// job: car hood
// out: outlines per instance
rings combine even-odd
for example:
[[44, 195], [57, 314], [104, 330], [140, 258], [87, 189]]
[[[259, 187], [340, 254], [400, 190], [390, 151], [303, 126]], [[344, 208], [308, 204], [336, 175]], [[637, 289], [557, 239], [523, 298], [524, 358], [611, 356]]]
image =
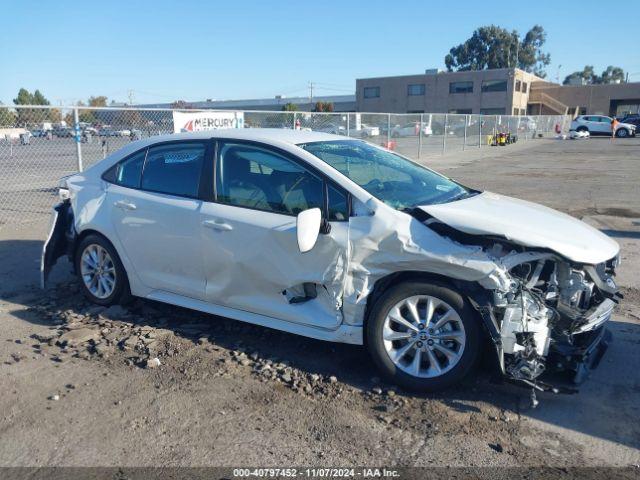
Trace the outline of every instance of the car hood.
[[600, 231], [573, 217], [541, 205], [489, 192], [485, 192], [465, 199], [445, 204], [421, 206], [419, 208], [433, 217], [455, 229], [472, 235], [491, 235], [503, 237], [511, 241], [524, 246], [549, 249], [574, 262], [588, 264], [597, 264], [613, 258], [619, 251], [618, 244]]
[[626, 127], [624, 128], [633, 129], [631, 130], [636, 129], [636, 126], [634, 124], [619, 122], [617, 128]]

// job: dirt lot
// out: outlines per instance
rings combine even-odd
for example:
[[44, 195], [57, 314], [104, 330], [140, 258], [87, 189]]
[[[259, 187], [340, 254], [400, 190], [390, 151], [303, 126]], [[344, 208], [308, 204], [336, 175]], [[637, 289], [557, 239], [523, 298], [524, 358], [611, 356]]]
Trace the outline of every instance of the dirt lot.
[[0, 229], [0, 356], [0, 466], [245, 466], [338, 465], [469, 466], [631, 466], [640, 464], [640, 277], [640, 138], [614, 142], [596, 139], [581, 142], [542, 140], [526, 145], [446, 157], [429, 164], [468, 185], [533, 200], [566, 211], [598, 226], [618, 240], [625, 250], [620, 275], [626, 298], [610, 325], [615, 339], [600, 366], [577, 395], [540, 395], [541, 404], [532, 410], [528, 390], [496, 382], [488, 361], [462, 386], [440, 394], [413, 395], [381, 382], [362, 348], [325, 343], [141, 300], [129, 308], [98, 309], [82, 300], [64, 262], [54, 271], [54, 287], [44, 293], [36, 287], [44, 225]]

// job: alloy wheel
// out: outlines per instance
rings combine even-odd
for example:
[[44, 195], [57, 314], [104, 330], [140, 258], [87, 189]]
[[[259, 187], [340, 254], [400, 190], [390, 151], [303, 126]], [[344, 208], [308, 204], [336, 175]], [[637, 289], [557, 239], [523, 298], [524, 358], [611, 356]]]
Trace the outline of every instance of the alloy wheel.
[[466, 336], [463, 323], [455, 309], [441, 299], [427, 295], [417, 295], [403, 299], [390, 309], [385, 319], [382, 333], [384, 347], [389, 357], [396, 367], [408, 374], [420, 378], [435, 378], [447, 373], [459, 363], [465, 347]]
[[106, 249], [99, 245], [95, 244], [90, 244], [84, 250], [81, 256], [80, 266], [82, 279], [85, 286], [91, 294], [97, 298], [102, 299], [108, 298], [114, 291], [116, 284], [116, 271], [114, 262]]

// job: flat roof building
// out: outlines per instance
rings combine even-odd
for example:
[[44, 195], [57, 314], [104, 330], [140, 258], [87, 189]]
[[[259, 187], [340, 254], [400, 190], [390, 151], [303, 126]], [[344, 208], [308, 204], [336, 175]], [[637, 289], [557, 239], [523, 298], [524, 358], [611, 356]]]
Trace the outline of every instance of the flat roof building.
[[620, 115], [629, 111], [636, 112], [640, 107], [640, 83], [597, 85], [576, 85], [564, 86], [549, 82], [535, 75], [515, 68], [473, 71], [445, 72], [429, 69], [424, 74], [356, 79], [356, 109], [361, 112], [422, 113], [495, 114], [523, 115], [528, 114], [574, 114], [578, 113]]
[[[238, 100], [209, 100], [203, 101], [185, 102], [190, 108], [199, 109], [244, 110], [281, 111], [285, 104], [290, 103], [297, 105], [299, 111], [310, 111], [317, 101], [332, 103], [335, 112], [354, 112], [356, 107], [355, 95], [333, 95], [331, 96], [314, 96], [311, 105], [309, 97], [290, 97], [278, 96], [270, 98]], [[171, 108], [174, 103], [159, 103], [155, 104], [141, 104], [135, 106], [147, 108]]]

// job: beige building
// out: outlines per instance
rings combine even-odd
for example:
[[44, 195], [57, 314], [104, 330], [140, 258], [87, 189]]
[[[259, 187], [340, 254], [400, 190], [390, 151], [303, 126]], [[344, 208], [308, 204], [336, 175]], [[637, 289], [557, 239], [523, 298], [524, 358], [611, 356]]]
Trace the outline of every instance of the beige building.
[[529, 100], [529, 114], [555, 114], [560, 109], [566, 106], [571, 114], [595, 114], [623, 116], [627, 113], [640, 113], [640, 82], [599, 85], [560, 85], [548, 82], [537, 82], [532, 85]]
[[571, 114], [580, 113], [621, 114], [629, 111], [636, 112], [640, 104], [640, 83], [587, 86], [563, 86], [552, 83], [519, 69], [496, 69], [479, 71], [443, 72], [428, 69], [424, 74], [360, 79], [356, 80], [356, 110], [362, 112], [422, 113], [495, 114], [523, 115], [528, 114]]

